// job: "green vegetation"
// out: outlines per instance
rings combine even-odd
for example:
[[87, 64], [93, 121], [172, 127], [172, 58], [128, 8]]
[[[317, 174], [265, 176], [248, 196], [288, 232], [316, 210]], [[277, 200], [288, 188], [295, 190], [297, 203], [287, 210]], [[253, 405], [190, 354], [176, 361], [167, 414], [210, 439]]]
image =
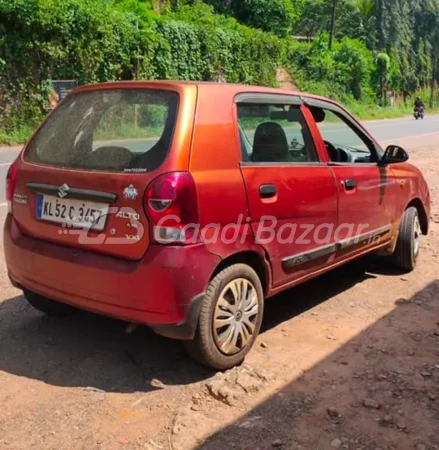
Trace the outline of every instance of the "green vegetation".
[[[337, 0], [333, 47], [328, 46], [333, 0], [62, 0], [0, 0], [0, 143], [22, 142], [44, 116], [49, 90], [48, 79], [75, 79], [80, 84], [114, 80], [155, 79], [221, 80], [249, 84], [276, 85], [276, 69], [282, 67], [287, 69], [300, 89], [342, 101], [355, 114], [363, 118], [393, 117], [411, 112], [412, 97], [417, 91], [432, 106], [437, 106], [437, 92], [439, 48], [439, 0]], [[408, 99], [408, 105], [389, 107], [388, 91]], [[294, 40], [293, 35], [308, 36], [312, 42], [305, 43]]]
[[116, 105], [110, 108], [104, 114], [100, 121], [98, 126], [94, 132], [94, 140], [131, 139], [143, 139], [158, 138], [162, 135], [166, 120], [167, 114], [167, 106], [151, 104], [134, 105], [123, 102], [119, 105]]
[[[0, 144], [12, 145], [25, 142], [30, 137], [36, 126], [37, 125], [26, 124], [11, 129], [10, 131], [0, 129]], [[34, 122], [35, 121], [30, 122], [30, 123]]]

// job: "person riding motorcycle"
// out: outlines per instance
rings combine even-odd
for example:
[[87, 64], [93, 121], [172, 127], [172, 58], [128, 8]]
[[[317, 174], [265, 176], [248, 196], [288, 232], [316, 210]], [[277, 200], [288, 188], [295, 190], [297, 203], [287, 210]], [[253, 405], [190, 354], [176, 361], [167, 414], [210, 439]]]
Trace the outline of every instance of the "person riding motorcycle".
[[423, 119], [424, 117], [424, 113], [425, 109], [424, 105], [422, 101], [419, 97], [416, 97], [415, 101], [414, 112], [414, 116], [417, 121], [419, 118]]
[[416, 97], [415, 102], [415, 109], [421, 108], [421, 107], [425, 109], [424, 105], [422, 101], [419, 97]]

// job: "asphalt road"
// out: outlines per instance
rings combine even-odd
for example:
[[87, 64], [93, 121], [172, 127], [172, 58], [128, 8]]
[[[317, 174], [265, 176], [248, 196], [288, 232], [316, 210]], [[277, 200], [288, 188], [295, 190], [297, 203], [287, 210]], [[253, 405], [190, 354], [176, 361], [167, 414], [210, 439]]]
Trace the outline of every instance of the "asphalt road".
[[[366, 127], [377, 140], [387, 143], [393, 139], [397, 140], [404, 138], [422, 136], [436, 134], [439, 136], [439, 115], [433, 116], [426, 115], [424, 121], [417, 121], [412, 118], [397, 119], [378, 121], [365, 122], [364, 124]], [[5, 179], [8, 168], [20, 151], [20, 147], [10, 148], [0, 148], [0, 221], [2, 222], [6, 210], [5, 195]], [[337, 125], [333, 126], [329, 125], [332, 134], [337, 132]]]

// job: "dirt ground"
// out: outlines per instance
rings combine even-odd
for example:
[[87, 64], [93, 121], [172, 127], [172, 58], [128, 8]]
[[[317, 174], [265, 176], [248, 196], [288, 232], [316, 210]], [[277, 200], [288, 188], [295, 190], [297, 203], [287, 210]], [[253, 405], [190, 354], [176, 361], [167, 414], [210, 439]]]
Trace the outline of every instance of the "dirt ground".
[[264, 328], [256, 346], [242, 367], [216, 375], [188, 360], [180, 343], [160, 338], [145, 328], [126, 335], [122, 323], [89, 314], [65, 319], [48, 319], [28, 306], [18, 291], [8, 285], [2, 258], [0, 267], [0, 450], [138, 450], [230, 450], [306, 449], [439, 450], [439, 152], [438, 135], [400, 142], [409, 150], [412, 162], [422, 169], [429, 181], [433, 197], [431, 232], [423, 241], [419, 266], [412, 274], [404, 275], [393, 271], [386, 261], [370, 257], [344, 267], [306, 284], [288, 291], [267, 302]]

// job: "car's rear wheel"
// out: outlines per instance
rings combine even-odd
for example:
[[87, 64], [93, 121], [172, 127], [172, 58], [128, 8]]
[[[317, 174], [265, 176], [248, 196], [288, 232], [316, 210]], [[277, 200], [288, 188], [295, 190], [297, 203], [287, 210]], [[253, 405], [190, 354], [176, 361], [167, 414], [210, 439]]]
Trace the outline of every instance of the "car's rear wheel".
[[26, 299], [34, 308], [47, 315], [56, 317], [67, 316], [72, 315], [79, 312], [79, 310], [69, 305], [64, 304], [47, 298], [36, 293], [28, 290], [24, 290], [24, 295]]
[[413, 271], [416, 265], [420, 250], [420, 241], [422, 233], [419, 217], [416, 207], [408, 207], [404, 213], [400, 226], [398, 238], [394, 255], [394, 260], [398, 268], [408, 272]]
[[264, 299], [262, 286], [259, 277], [252, 268], [244, 264], [235, 264], [222, 271], [212, 279], [208, 286], [202, 303], [196, 335], [193, 341], [186, 341], [186, 347], [192, 358], [204, 365], [220, 370], [228, 369], [240, 364], [252, 347], [259, 333], [263, 316]]

